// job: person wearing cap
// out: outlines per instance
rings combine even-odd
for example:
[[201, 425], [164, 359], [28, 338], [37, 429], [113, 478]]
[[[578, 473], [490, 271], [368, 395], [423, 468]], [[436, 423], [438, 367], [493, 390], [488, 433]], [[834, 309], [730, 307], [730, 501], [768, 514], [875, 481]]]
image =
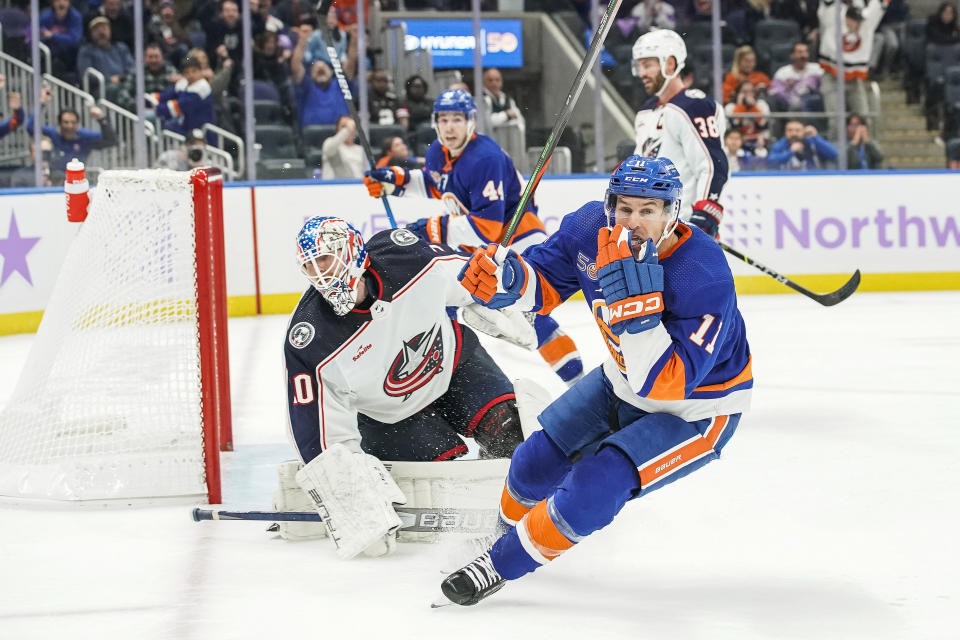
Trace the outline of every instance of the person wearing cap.
[[182, 146], [178, 149], [171, 149], [160, 154], [155, 164], [155, 168], [162, 168], [180, 171], [187, 171], [205, 164], [205, 139], [203, 131], [199, 129], [193, 129], [188, 135]]
[[[103, 111], [96, 106], [89, 106], [89, 114], [92, 119], [98, 121], [101, 131], [99, 132], [80, 127], [79, 114], [72, 109], [61, 109], [57, 116], [58, 128], [47, 125], [41, 127], [42, 134], [49, 138], [52, 146], [50, 162], [50, 170], [64, 172], [67, 163], [74, 157], [84, 162], [91, 151], [111, 147], [117, 145], [117, 137]], [[27, 117], [24, 128], [32, 138], [34, 130], [34, 116], [31, 112]], [[41, 93], [40, 103], [43, 108], [51, 98], [50, 88], [44, 87]]]
[[111, 28], [109, 19], [104, 16], [96, 16], [89, 21], [88, 25], [91, 41], [81, 46], [77, 56], [77, 73], [81, 79], [88, 68], [93, 68], [104, 75], [106, 82], [105, 93], [108, 100], [128, 109], [135, 108], [132, 95], [127, 91], [125, 83], [127, 77], [135, 72], [135, 61], [127, 45], [122, 42], [111, 42]]
[[[97, 7], [85, 15], [85, 21], [88, 31], [84, 34], [87, 39], [91, 39], [90, 25], [95, 17], [102, 17], [107, 19], [111, 29], [111, 42], [122, 42], [132, 51], [134, 47], [134, 23], [131, 11], [125, 8], [120, 0], [103, 0]], [[90, 2], [90, 6], [97, 4]]]

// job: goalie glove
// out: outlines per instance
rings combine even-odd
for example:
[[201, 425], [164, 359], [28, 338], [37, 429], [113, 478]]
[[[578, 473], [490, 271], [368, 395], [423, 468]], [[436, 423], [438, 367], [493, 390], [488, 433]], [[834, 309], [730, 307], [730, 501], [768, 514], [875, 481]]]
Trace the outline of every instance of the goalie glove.
[[402, 523], [393, 507], [394, 503], [404, 504], [407, 500], [379, 459], [364, 453], [356, 453], [339, 443], [331, 446], [296, 473], [297, 481], [314, 503], [337, 546], [337, 555], [343, 559], [350, 559], [362, 552], [369, 556], [379, 556], [391, 554], [396, 546], [396, 533]]
[[711, 200], [700, 200], [693, 205], [690, 221], [714, 239], [718, 239], [719, 235], [719, 226], [723, 217], [723, 206], [718, 202]]
[[483, 333], [529, 350], [536, 350], [538, 342], [536, 332], [523, 313], [510, 307], [494, 310], [475, 303], [462, 308], [462, 315], [464, 322], [474, 329]]

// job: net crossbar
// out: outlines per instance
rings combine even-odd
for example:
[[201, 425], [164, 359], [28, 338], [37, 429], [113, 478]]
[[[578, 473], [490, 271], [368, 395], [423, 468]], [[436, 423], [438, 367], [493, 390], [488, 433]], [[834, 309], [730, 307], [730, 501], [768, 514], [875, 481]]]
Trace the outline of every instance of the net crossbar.
[[203, 387], [204, 362], [198, 291], [212, 296], [197, 279], [206, 270], [201, 260], [214, 251], [197, 245], [199, 225], [206, 205], [219, 204], [197, 189], [208, 189], [208, 174], [165, 171], [109, 171], [101, 174], [87, 218], [69, 249], [23, 371], [9, 403], [0, 412], [0, 495], [58, 500], [101, 500], [214, 494], [219, 503], [219, 464], [216, 458], [217, 430], [208, 423], [211, 399], [230, 401]]

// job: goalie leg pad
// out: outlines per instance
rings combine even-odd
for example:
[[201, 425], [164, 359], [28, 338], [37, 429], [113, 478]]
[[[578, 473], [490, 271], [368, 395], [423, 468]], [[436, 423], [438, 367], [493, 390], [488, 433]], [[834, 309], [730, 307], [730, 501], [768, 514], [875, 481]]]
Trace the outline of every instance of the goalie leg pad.
[[326, 523], [328, 531], [337, 545], [337, 555], [344, 559], [352, 558], [361, 552], [367, 551], [369, 555], [384, 555], [392, 552], [395, 545], [395, 533], [402, 523], [391, 504], [406, 502], [406, 498], [379, 460], [367, 454], [350, 452], [343, 444], [334, 444], [301, 469], [296, 476], [298, 483], [314, 502], [314, 506]]
[[[282, 462], [278, 467], [278, 488], [273, 494], [272, 498], [273, 508], [278, 511], [299, 512], [306, 512], [316, 509], [313, 500], [305, 493], [296, 480], [296, 474], [303, 466], [301, 462], [295, 460]], [[284, 540], [297, 541], [324, 538], [328, 537], [326, 526], [322, 523], [312, 522], [298, 522], [283, 521], [278, 522], [280, 535]]]

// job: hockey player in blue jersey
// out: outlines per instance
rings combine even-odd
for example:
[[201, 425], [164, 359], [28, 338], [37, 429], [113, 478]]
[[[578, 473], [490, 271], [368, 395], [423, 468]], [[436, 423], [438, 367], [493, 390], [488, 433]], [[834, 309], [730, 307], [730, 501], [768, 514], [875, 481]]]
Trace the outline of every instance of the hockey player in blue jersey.
[[[499, 242], [519, 202], [523, 186], [511, 158], [488, 136], [476, 133], [476, 107], [470, 93], [459, 89], [443, 91], [434, 102], [433, 122], [438, 138], [426, 151], [424, 170], [407, 170], [395, 165], [368, 171], [364, 179], [371, 196], [412, 194], [442, 200], [449, 213], [419, 220], [407, 226], [426, 241], [469, 252], [476, 248]], [[534, 325], [538, 341], [538, 350], [543, 358], [566, 383], [572, 384], [583, 374], [582, 362], [573, 340], [563, 332], [550, 316], [536, 316]], [[512, 246], [517, 252], [546, 239], [545, 227], [536, 215], [537, 207], [531, 203], [512, 237]]]
[[726, 122], [722, 106], [699, 89], [685, 87], [680, 77], [686, 58], [686, 46], [678, 34], [666, 28], [649, 32], [639, 37], [632, 49], [633, 71], [651, 97], [642, 105], [635, 118], [636, 142], [635, 154], [648, 157], [670, 158], [678, 171], [683, 187], [680, 219], [694, 223], [712, 237], [717, 237], [724, 210], [719, 201], [722, 190], [729, 176], [729, 165], [722, 143]]
[[613, 172], [604, 202], [590, 202], [564, 218], [558, 231], [544, 243], [527, 249], [521, 256], [492, 245], [476, 252], [458, 278], [476, 300], [495, 308], [509, 305], [545, 312], [582, 289], [611, 356], [543, 411], [538, 418], [543, 429], [530, 435], [514, 452], [500, 505], [503, 533], [488, 552], [446, 578], [441, 590], [452, 603], [471, 605], [567, 551], [586, 536], [610, 523], [626, 502], [673, 482], [717, 458], [749, 404], [752, 386], [751, 357], [729, 267], [719, 246], [707, 234], [678, 220], [682, 187], [675, 167], [668, 159], [631, 156]]

